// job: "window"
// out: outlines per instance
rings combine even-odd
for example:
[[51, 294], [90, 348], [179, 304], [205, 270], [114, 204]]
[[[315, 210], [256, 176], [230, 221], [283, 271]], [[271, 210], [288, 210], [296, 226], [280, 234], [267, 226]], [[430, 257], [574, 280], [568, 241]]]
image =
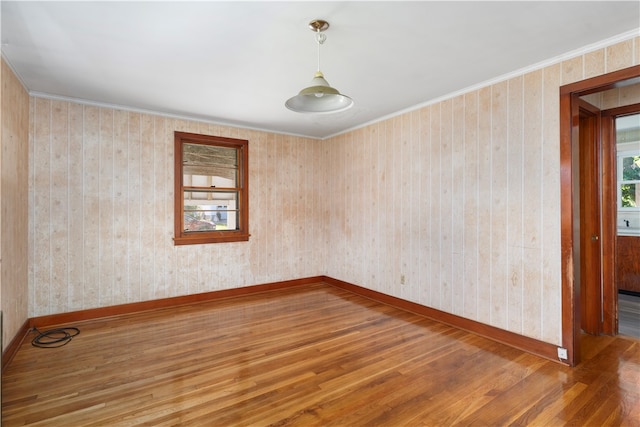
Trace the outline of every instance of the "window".
[[175, 245], [245, 241], [249, 240], [248, 185], [248, 141], [180, 132], [175, 132], [175, 232], [174, 241]]
[[617, 170], [618, 204], [618, 211], [640, 210], [640, 114], [616, 117]]
[[623, 209], [630, 208], [640, 208], [640, 152], [635, 153], [629, 153], [618, 156], [619, 186], [619, 208]]

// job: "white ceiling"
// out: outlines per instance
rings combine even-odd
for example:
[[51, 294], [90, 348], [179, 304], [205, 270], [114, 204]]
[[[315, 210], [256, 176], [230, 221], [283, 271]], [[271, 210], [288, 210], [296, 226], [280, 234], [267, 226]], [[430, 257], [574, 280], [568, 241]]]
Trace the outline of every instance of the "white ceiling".
[[[378, 1], [306, 1], [284, 2], [263, 1], [157, 2], [32, 2], [1, 1], [2, 54], [33, 96], [46, 95], [265, 130], [321, 138], [345, 131], [598, 42], [640, 30], [640, 1], [439, 2], [431, 1], [386, 2]], [[355, 106], [348, 111], [325, 115], [296, 114], [285, 108], [284, 102], [309, 83], [316, 69], [317, 47], [313, 32], [306, 25], [315, 18], [326, 19], [331, 25], [321, 52], [321, 68], [330, 84], [355, 100]]]

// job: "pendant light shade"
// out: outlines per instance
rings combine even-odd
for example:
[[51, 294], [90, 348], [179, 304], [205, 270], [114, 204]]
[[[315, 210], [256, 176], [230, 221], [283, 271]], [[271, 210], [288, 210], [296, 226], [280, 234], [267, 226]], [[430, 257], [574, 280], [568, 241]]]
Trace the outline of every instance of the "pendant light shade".
[[349, 108], [353, 105], [353, 101], [350, 97], [340, 94], [338, 90], [330, 86], [323, 76], [322, 72], [318, 71], [313, 78], [309, 87], [303, 89], [295, 96], [286, 101], [285, 106], [290, 110], [303, 113], [327, 113], [343, 111]]
[[331, 87], [320, 70], [320, 47], [327, 38], [322, 32], [329, 27], [328, 22], [321, 20], [314, 20], [309, 23], [309, 27], [316, 32], [316, 39], [318, 43], [318, 68], [309, 86], [303, 89], [295, 96], [287, 100], [285, 104], [286, 108], [299, 113], [330, 113], [343, 111], [349, 108], [353, 105], [353, 100], [349, 97], [340, 93], [337, 89]]

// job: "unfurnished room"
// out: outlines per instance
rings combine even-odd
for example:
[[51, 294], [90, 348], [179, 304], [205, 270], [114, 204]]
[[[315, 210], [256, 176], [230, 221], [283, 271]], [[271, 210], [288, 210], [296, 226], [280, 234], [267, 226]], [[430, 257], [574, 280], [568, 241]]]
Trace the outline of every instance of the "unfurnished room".
[[4, 1], [0, 2], [2, 60], [0, 71], [0, 284], [2, 426], [533, 426], [640, 426], [640, 1]]

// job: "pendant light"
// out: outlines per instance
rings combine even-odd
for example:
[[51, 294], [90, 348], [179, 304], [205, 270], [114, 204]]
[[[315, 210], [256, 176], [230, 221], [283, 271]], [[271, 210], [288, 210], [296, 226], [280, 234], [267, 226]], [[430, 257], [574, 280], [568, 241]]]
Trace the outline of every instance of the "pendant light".
[[316, 39], [318, 46], [317, 62], [318, 62], [317, 70], [311, 82], [310, 86], [303, 89], [295, 96], [286, 101], [285, 106], [290, 110], [301, 113], [330, 113], [343, 111], [349, 108], [353, 105], [353, 100], [349, 97], [340, 93], [338, 90], [330, 86], [320, 69], [320, 48], [326, 39], [326, 35], [322, 32], [329, 28], [329, 22], [317, 19], [309, 23], [310, 29], [316, 33]]

